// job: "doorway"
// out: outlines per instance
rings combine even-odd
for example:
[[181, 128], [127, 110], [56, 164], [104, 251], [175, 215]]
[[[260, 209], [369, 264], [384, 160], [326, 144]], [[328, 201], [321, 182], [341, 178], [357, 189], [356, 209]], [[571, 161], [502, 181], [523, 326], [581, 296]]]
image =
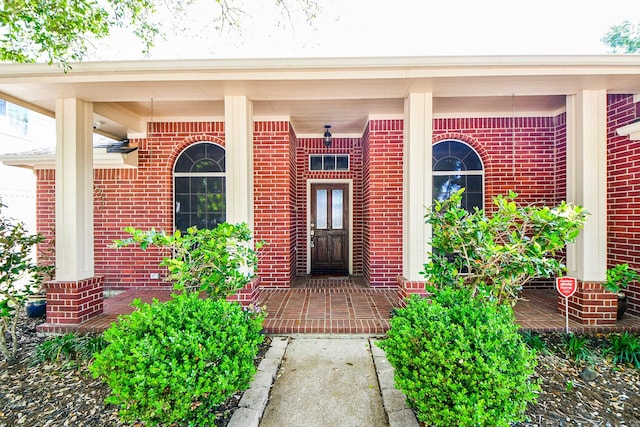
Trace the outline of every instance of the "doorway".
[[342, 182], [317, 182], [310, 185], [309, 221], [308, 225], [309, 235], [310, 274], [336, 274], [345, 275], [349, 274], [350, 260], [350, 205], [349, 184]]

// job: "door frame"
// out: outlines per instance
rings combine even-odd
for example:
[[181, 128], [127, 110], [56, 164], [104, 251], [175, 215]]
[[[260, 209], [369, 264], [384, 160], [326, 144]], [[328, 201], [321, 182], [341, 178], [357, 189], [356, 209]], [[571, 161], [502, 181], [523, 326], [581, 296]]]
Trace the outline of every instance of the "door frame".
[[348, 236], [348, 272], [351, 276], [353, 273], [353, 230], [354, 226], [353, 215], [353, 179], [307, 179], [306, 186], [306, 220], [305, 224], [306, 236], [306, 247], [307, 259], [306, 274], [311, 274], [311, 238], [310, 234], [311, 210], [311, 188], [312, 184], [348, 184], [348, 189], [347, 206], [349, 219]]

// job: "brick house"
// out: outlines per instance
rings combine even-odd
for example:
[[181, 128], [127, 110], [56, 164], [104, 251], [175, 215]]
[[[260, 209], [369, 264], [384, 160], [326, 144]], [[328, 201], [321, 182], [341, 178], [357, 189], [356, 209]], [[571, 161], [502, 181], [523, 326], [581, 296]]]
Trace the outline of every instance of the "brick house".
[[[461, 186], [466, 187], [466, 205], [490, 208], [491, 197], [514, 189], [523, 203], [552, 204], [565, 200], [586, 206], [591, 216], [577, 243], [566, 249], [569, 274], [579, 279], [578, 293], [571, 299], [570, 316], [584, 324], [615, 324], [615, 298], [601, 289], [607, 267], [624, 261], [640, 269], [640, 123], [635, 123], [640, 114], [640, 56], [465, 57], [223, 60], [87, 63], [75, 65], [68, 74], [43, 64], [0, 65], [0, 97], [56, 118], [57, 144], [56, 154], [2, 156], [5, 164], [33, 168], [37, 177], [38, 230], [55, 239], [56, 281], [48, 283], [48, 325], [76, 325], [100, 313], [105, 291], [164, 286], [159, 250], [113, 249], [109, 243], [124, 236], [123, 226], [171, 230], [192, 225], [209, 226], [221, 221], [248, 222], [256, 237], [269, 243], [261, 253], [258, 279], [237, 296], [243, 303], [254, 301], [262, 288], [290, 286], [294, 278], [315, 273], [362, 276], [371, 287], [397, 288], [399, 297], [423, 291], [421, 271], [431, 230], [424, 223], [425, 206]], [[112, 150], [91, 148], [93, 131], [129, 142]], [[640, 315], [640, 286], [629, 291], [631, 313]]]

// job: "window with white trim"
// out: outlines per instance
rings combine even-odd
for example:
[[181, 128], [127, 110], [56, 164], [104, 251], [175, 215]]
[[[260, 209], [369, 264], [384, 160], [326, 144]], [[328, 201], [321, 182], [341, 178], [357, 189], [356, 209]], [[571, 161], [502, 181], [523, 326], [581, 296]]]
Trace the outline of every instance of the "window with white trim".
[[309, 157], [309, 170], [314, 171], [348, 171], [350, 162], [349, 155], [347, 154], [311, 154]]
[[484, 169], [481, 159], [473, 148], [463, 142], [455, 140], [445, 140], [435, 144], [432, 148], [433, 168], [433, 198], [439, 201], [443, 201], [449, 198], [451, 194], [465, 187], [462, 200], [462, 207], [471, 212], [476, 207], [482, 210], [484, 198]]
[[200, 229], [213, 228], [226, 220], [226, 182], [225, 149], [217, 144], [209, 142], [197, 142], [187, 147], [177, 158], [174, 167], [174, 186], [175, 228], [185, 232], [189, 227], [196, 226]]

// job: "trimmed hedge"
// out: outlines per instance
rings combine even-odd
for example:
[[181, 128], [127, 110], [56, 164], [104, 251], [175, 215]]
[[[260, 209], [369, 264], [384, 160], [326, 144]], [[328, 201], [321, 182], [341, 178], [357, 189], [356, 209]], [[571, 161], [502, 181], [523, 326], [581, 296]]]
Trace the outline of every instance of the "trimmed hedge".
[[470, 288], [446, 287], [434, 293], [431, 299], [412, 297], [405, 308], [399, 309], [392, 319], [387, 339], [380, 343], [395, 371], [396, 386], [404, 392], [420, 420], [432, 426], [509, 426], [511, 422], [522, 420], [527, 403], [535, 400], [538, 385], [530, 379], [536, 365], [535, 352], [527, 348], [519, 333], [511, 307], [472, 296]]
[[195, 293], [185, 292], [164, 303], [155, 301], [151, 304], [135, 303], [137, 310], [122, 318], [104, 333], [109, 346], [97, 355], [91, 369], [94, 376], [103, 378], [113, 391], [106, 401], [120, 406], [120, 416], [125, 421], [142, 421], [151, 425], [169, 425], [173, 424], [195, 426], [213, 425], [215, 418], [214, 409], [236, 392], [247, 388], [255, 373], [254, 359], [264, 338], [261, 332], [264, 315], [242, 309], [239, 304], [220, 299], [202, 299]]

